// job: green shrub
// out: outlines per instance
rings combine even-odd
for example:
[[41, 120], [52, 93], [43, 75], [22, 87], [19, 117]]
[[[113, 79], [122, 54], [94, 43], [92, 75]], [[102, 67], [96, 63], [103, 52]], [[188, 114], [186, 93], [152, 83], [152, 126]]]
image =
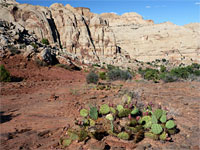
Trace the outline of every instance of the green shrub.
[[160, 72], [166, 72], [167, 70], [165, 66], [163, 65], [161, 65], [160, 68]]
[[43, 38], [41, 42], [42, 44], [49, 45], [49, 43], [48, 39], [44, 38]]
[[107, 74], [109, 80], [114, 80], [112, 81], [117, 80], [125, 80], [132, 79], [132, 76], [130, 72], [129, 71], [125, 71], [120, 69], [114, 69], [110, 70]]
[[11, 80], [10, 73], [5, 69], [4, 65], [0, 65], [0, 81], [3, 82], [10, 82]]
[[151, 80], [155, 80], [153, 81], [159, 80], [159, 71], [155, 69], [147, 68], [144, 70], [141, 68], [139, 68], [139, 73], [145, 78], [143, 79]]
[[169, 73], [164, 72], [166, 73], [161, 73], [160, 75], [160, 79], [164, 81], [165, 83], [170, 82], [174, 82], [178, 80], [178, 77], [173, 75]]
[[91, 72], [86, 76], [86, 80], [88, 84], [91, 83], [97, 84], [99, 79], [98, 75], [94, 72], [93, 71]]
[[106, 72], [99, 72], [99, 77], [101, 80], [105, 80], [106, 78]]

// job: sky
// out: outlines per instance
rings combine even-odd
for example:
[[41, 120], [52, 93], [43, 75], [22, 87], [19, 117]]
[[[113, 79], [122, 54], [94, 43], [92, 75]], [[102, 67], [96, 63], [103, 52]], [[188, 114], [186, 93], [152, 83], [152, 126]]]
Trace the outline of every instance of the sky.
[[144, 19], [151, 19], [156, 23], [160, 23], [168, 21], [178, 25], [182, 25], [191, 23], [198, 22], [200, 23], [200, 0], [16, 0], [17, 2], [22, 3], [26, 3], [34, 5], [49, 6], [54, 3], [60, 3], [65, 4], [63, 5], [69, 4], [74, 7], [86, 7], [90, 8], [91, 12], [99, 14], [107, 12], [112, 12], [117, 14], [120, 15], [127, 12], [135, 12], [143, 16]]

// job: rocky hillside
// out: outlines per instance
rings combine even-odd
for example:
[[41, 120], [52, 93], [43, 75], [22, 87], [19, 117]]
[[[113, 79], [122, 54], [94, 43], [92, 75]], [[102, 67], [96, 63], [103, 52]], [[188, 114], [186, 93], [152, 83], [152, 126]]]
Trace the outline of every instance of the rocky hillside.
[[74, 8], [68, 4], [66, 6], [56, 3], [49, 7], [35, 6], [27, 4], [20, 4], [12, 0], [6, 0], [8, 1], [0, 0], [0, 21], [12, 25], [13, 29], [8, 28], [13, 35], [6, 36], [5, 30], [1, 24], [1, 30], [0, 43], [3, 50], [0, 54], [4, 53], [5, 46], [9, 45], [24, 44], [25, 40], [25, 47], [30, 47], [31, 44], [36, 44], [40, 52], [45, 49], [43, 45], [38, 45], [44, 39], [48, 39], [51, 46], [49, 46], [50, 52], [58, 58], [63, 61], [70, 56], [73, 60], [77, 60], [82, 64], [105, 63], [124, 66], [131, 66], [135, 59], [146, 62], [164, 58], [179, 64], [184, 63], [188, 64], [199, 61], [200, 53], [200, 35], [199, 30], [200, 24], [191, 24], [183, 26], [178, 26], [174, 24], [170, 23], [154, 24], [153, 20], [144, 20], [138, 13], [126, 13], [120, 16], [113, 13], [105, 13], [100, 15], [92, 13], [89, 8]]
[[179, 26], [169, 22], [159, 24], [155, 24], [150, 20], [144, 20], [139, 14], [135, 13], [126, 13], [120, 16], [115, 14], [103, 13], [105, 14], [101, 14], [102, 17], [109, 20], [109, 23], [112, 29], [115, 34], [117, 45], [121, 47], [122, 51], [127, 50], [131, 57], [145, 62], [165, 58], [175, 62], [179, 62], [181, 61], [185, 63], [190, 63], [194, 61], [198, 61], [200, 57], [200, 23], [193, 23], [183, 26]]

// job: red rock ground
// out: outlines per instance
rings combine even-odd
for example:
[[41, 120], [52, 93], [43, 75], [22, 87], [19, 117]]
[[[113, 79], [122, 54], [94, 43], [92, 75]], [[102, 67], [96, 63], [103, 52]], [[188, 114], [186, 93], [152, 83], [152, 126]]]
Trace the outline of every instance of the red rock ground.
[[[82, 71], [69, 71], [62, 68], [52, 67], [38, 67], [34, 62], [25, 60], [19, 56], [12, 56], [12, 58], [6, 59], [1, 59], [1, 64], [5, 64], [6, 68], [11, 72], [11, 75], [20, 78], [24, 78], [21, 82], [1, 83], [0, 101], [1, 99], [0, 108], [1, 121], [0, 124], [0, 138], [1, 144], [0, 146], [2, 150], [16, 150], [20, 149], [25, 150], [50, 150], [59, 149], [58, 141], [64, 132], [64, 128], [68, 124], [73, 124], [73, 120], [79, 115], [78, 109], [82, 106], [87, 106], [91, 104], [98, 104], [106, 102], [119, 103], [122, 96], [125, 91], [130, 91], [135, 92], [139, 101], [143, 103], [152, 101], [156, 104], [160, 103], [169, 109], [169, 113], [175, 120], [180, 131], [180, 132], [172, 137], [174, 142], [163, 143], [159, 141], [154, 141], [146, 138], [142, 141], [138, 143], [136, 149], [146, 149], [157, 150], [161, 149], [166, 150], [186, 150], [191, 149], [198, 150], [200, 145], [199, 128], [199, 112], [200, 108], [199, 104], [200, 100], [200, 82], [185, 82], [163, 83], [154, 83], [142, 81], [119, 82], [114, 82], [113, 84], [118, 85], [122, 84], [123, 88], [112, 89], [108, 91], [102, 90], [95, 90], [91, 85], [87, 85], [85, 79], [86, 72]], [[74, 143], [68, 148], [72, 150], [79, 149], [88, 149], [92, 150], [97, 149], [103, 149], [106, 143], [110, 145], [110, 149], [114, 150], [131, 149], [130, 143], [124, 143], [123, 141], [109, 142], [109, 140], [102, 142], [92, 141], [92, 140], [85, 144], [83, 143]]]

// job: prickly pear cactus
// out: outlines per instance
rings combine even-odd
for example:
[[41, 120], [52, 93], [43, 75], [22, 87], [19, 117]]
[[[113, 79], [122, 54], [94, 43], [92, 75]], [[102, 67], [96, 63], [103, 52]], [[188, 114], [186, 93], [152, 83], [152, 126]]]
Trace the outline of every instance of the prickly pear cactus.
[[81, 109], [80, 111], [80, 115], [83, 117], [87, 117], [88, 115], [88, 110], [84, 109]]
[[134, 107], [134, 108], [131, 112], [132, 115], [137, 115], [135, 114], [139, 113], [139, 109], [136, 107]]
[[165, 126], [167, 129], [171, 129], [175, 127], [175, 124], [173, 120], [168, 120], [170, 121], [167, 121]]
[[131, 110], [126, 108], [122, 109], [121, 109], [118, 114], [118, 115], [120, 118], [123, 117], [128, 117], [128, 116], [131, 112]]
[[65, 147], [69, 146], [71, 144], [72, 140], [70, 139], [66, 139], [62, 140], [62, 145]]
[[158, 120], [155, 115], [152, 115], [152, 122], [153, 124], [157, 124], [158, 122]]
[[146, 128], [150, 128], [152, 125], [152, 120], [150, 116], [143, 116], [139, 121], [140, 124], [144, 124], [143, 127]]
[[153, 132], [155, 134], [160, 134], [163, 130], [160, 124], [152, 124], [151, 128], [151, 132]]
[[102, 106], [101, 104], [100, 111], [99, 110], [100, 114], [103, 114], [104, 115], [109, 113], [110, 112], [110, 108], [107, 104], [103, 104]]
[[167, 118], [165, 114], [163, 114], [160, 119], [161, 122], [164, 123], [167, 121]]
[[116, 136], [119, 138], [124, 140], [128, 140], [129, 138], [129, 134], [125, 132], [121, 132]]
[[116, 110], [112, 107], [110, 107], [110, 112], [114, 114], [116, 114]]
[[154, 134], [150, 132], [145, 132], [144, 135], [147, 139], [148, 138], [155, 140], [158, 140], [158, 135]]
[[89, 117], [90, 115], [91, 119], [96, 120], [97, 120], [98, 116], [98, 111], [96, 107], [90, 107]]
[[163, 132], [159, 137], [159, 139], [165, 141], [167, 137], [167, 133], [165, 132]]
[[117, 108], [115, 108], [119, 111], [118, 112], [124, 108], [122, 105], [117, 105]]
[[108, 114], [108, 116], [107, 114], [105, 118], [111, 121], [115, 120], [114, 119], [113, 115], [112, 114]]
[[161, 109], [157, 109], [153, 112], [153, 116], [154, 114], [156, 118], [159, 119], [162, 115], [163, 114], [163, 110]]

